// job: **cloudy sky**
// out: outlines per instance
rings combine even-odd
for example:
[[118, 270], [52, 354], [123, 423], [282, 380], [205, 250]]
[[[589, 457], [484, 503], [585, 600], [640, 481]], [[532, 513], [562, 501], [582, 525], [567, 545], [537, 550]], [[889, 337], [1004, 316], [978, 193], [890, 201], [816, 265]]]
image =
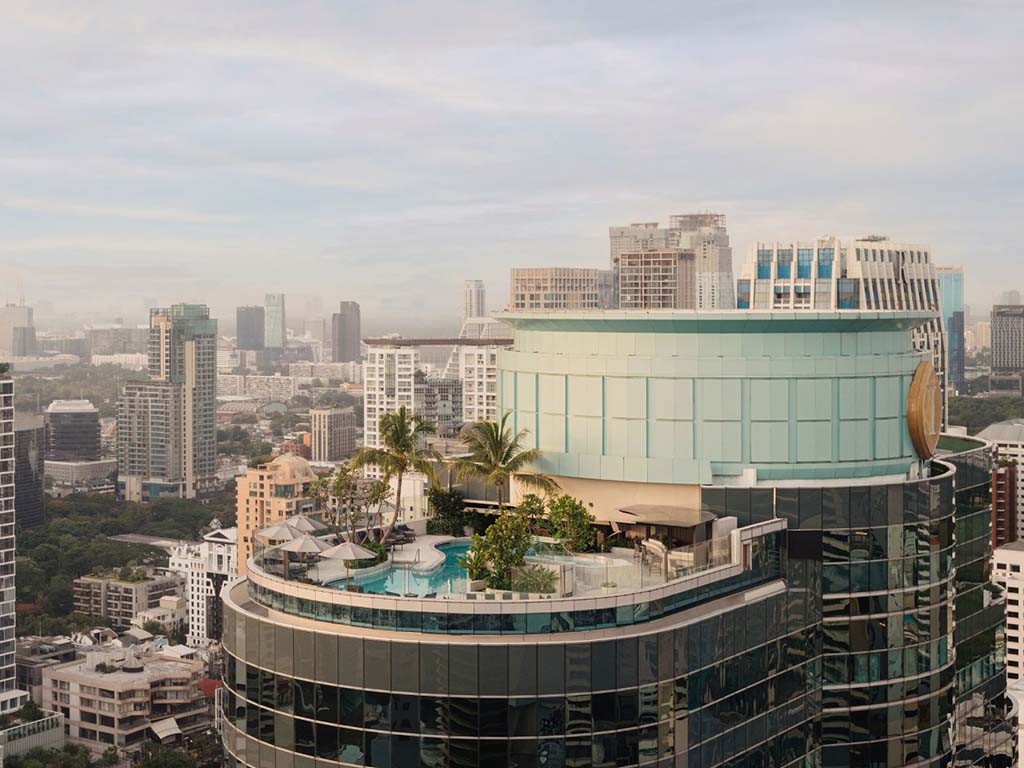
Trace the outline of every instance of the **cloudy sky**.
[[1016, 250], [1021, 217], [1024, 47], [1019, 42], [1021, 3], [943, 3], [533, 2], [257, 2], [66, 2], [0, 0], [0, 300], [17, 296], [19, 276], [29, 302], [102, 315], [139, 313], [148, 301], [202, 300], [226, 317], [237, 303], [260, 301], [265, 290], [284, 290], [296, 312], [309, 296], [360, 301], [369, 320], [400, 328], [458, 316], [463, 278], [486, 279], [492, 306], [505, 303], [509, 266], [607, 264], [607, 226], [697, 210], [725, 212], [739, 262], [753, 239], [875, 233], [931, 245], [938, 262], [968, 267], [969, 302], [982, 307], [1004, 286], [1024, 288], [1024, 262]]

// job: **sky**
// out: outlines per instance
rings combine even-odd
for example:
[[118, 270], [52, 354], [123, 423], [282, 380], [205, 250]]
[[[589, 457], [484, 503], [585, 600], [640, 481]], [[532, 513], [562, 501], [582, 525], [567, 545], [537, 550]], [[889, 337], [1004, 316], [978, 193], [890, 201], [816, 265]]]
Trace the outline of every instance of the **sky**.
[[708, 210], [727, 214], [737, 268], [753, 241], [883, 233], [894, 239], [929, 244], [937, 263], [967, 267], [968, 304], [984, 308], [999, 289], [1024, 287], [1024, 263], [1016, 249], [1021, 209], [1024, 46], [1019, 43], [1022, 3], [792, 3], [575, 1], [285, 2], [66, 2], [0, 0], [0, 301], [24, 297], [47, 312], [139, 317], [152, 302], [203, 301], [222, 317], [274, 290], [287, 293], [291, 314], [358, 300], [368, 327], [405, 331], [458, 321], [463, 279], [485, 279], [491, 309], [505, 305], [511, 266], [607, 266], [607, 226]]

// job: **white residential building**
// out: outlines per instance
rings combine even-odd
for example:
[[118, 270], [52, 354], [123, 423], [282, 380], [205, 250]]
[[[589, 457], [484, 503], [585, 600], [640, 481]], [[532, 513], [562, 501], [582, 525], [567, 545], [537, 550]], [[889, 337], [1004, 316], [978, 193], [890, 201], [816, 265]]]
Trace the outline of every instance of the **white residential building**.
[[286, 401], [292, 399], [299, 391], [298, 380], [293, 376], [269, 375], [220, 374], [217, 379], [217, 397], [235, 397], [239, 396], [263, 399], [270, 399]]
[[1013, 419], [990, 425], [979, 433], [977, 437], [994, 443], [999, 457], [1014, 463], [1017, 469], [1017, 539], [1024, 541], [1024, 521], [1021, 514], [1024, 509], [1024, 419]]
[[497, 419], [498, 353], [498, 346], [459, 346], [455, 352], [458, 363], [458, 377], [462, 383], [462, 418], [465, 423], [484, 420], [493, 421]]
[[219, 597], [220, 588], [227, 580], [237, 576], [237, 527], [217, 529], [206, 534], [201, 542], [189, 542], [178, 545], [171, 553], [168, 569], [185, 577], [185, 594], [187, 602], [188, 645], [195, 647], [204, 647], [220, 640], [222, 625], [221, 603]]
[[414, 408], [415, 386], [415, 373], [419, 366], [418, 349], [397, 343], [393, 346], [383, 343], [368, 347], [364, 368], [364, 445], [375, 448], [381, 446], [379, 424], [381, 415], [397, 411], [404, 405], [411, 413]]
[[1024, 678], [1024, 612], [1024, 541], [1016, 541], [997, 548], [993, 554], [993, 581], [1002, 585], [1006, 592], [1006, 668], [1008, 684]]
[[28, 694], [15, 688], [15, 526], [16, 510], [14, 465], [15, 461], [14, 404], [14, 382], [0, 366], [0, 714], [7, 713], [20, 707], [28, 698]]

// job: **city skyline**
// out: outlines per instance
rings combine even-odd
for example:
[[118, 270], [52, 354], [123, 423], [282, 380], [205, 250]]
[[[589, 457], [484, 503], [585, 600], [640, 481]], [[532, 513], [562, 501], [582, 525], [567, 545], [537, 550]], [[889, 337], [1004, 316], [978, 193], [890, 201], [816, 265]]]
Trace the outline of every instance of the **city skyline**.
[[[421, 35], [422, 10], [383, 5], [359, 19], [328, 10], [267, 4], [236, 29], [237, 7], [165, 16], [155, 9], [70, 11], [59, 16], [25, 8], [2, 34], [4, 61], [26, 74], [5, 105], [10, 152], [0, 164], [0, 272], [7, 276], [0, 299], [46, 300], [70, 311], [106, 312], [116, 301], [108, 286], [152, 304], [206, 300], [220, 318], [272, 291], [303, 294], [306, 274], [316, 274], [325, 296], [345, 292], [383, 323], [449, 317], [466, 275], [492, 285], [492, 307], [507, 303], [507, 269], [516, 264], [571, 266], [602, 261], [608, 225], [665, 218], [678, 211], [717, 210], [729, 218], [736, 268], [754, 241], [783, 235], [856, 237], [875, 232], [933, 247], [937, 264], [975, 266], [969, 303], [983, 307], [996, 292], [996, 273], [1011, 260], [1012, 205], [1000, 206], [1019, 171], [1001, 89], [1010, 86], [1020, 53], [1008, 36], [1020, 11], [1004, 4], [982, 15], [954, 9], [940, 19], [904, 8], [883, 20], [853, 9], [820, 9], [808, 12], [690, 9], [684, 26], [660, 23], [677, 8], [655, 3], [640, 9], [595, 5], [585, 17], [570, 10], [518, 5], [505, 12], [474, 9], [438, 36]], [[892, 58], [870, 56], [862, 39], [898, 50]], [[642, 144], [627, 114], [647, 114]], [[436, 288], [410, 309], [408, 299], [427, 281]], [[44, 128], [73, 118], [76, 135]], [[371, 44], [386, 29], [391, 47]], [[439, 7], [430, 16], [449, 17], [454, 7]], [[948, 93], [959, 93], [957, 109], [948, 109]], [[45, 60], [35, 46], [47, 39]]]

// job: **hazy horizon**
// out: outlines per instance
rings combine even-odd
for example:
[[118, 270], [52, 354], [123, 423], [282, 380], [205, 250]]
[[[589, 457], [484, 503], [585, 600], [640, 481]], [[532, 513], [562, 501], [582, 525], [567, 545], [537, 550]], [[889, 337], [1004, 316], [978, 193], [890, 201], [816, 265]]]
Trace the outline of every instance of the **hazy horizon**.
[[340, 299], [360, 301], [367, 331], [457, 328], [464, 278], [484, 279], [491, 309], [505, 305], [510, 267], [549, 265], [607, 266], [607, 226], [706, 209], [727, 214], [737, 270], [753, 240], [877, 233], [930, 246], [937, 264], [967, 266], [968, 304], [983, 308], [998, 290], [1024, 287], [1009, 279], [1022, 165], [1016, 151], [1022, 107], [1017, 79], [1024, 57], [1016, 37], [1024, 12], [1009, 3], [944, 8], [914, 3], [865, 14], [865, 5], [742, 4], [612, 3], [561, 4], [381, 3], [357, 7], [309, 3], [35, 4], [6, 2], [0, 61], [9, 75], [0, 114], [0, 302], [23, 295], [41, 314], [138, 321], [149, 304], [200, 300], [232, 325], [235, 305], [261, 302], [266, 291], [289, 294], [289, 313], [302, 314], [303, 295], [321, 296], [325, 314]]

